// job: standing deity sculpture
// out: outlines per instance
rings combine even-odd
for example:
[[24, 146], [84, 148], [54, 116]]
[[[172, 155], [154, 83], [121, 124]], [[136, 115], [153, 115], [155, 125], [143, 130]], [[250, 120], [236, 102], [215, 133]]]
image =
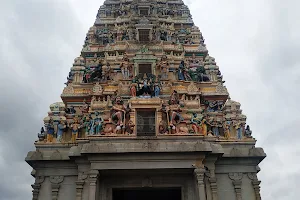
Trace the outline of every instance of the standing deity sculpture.
[[94, 120], [94, 124], [95, 134], [97, 135], [101, 134], [101, 132], [103, 128], [103, 124], [104, 120], [100, 117], [98, 112], [97, 111], [96, 116]]
[[159, 62], [158, 66], [160, 69], [161, 75], [161, 79], [168, 79], [169, 65], [168, 60], [167, 62], [167, 57], [165, 54], [161, 59], [160, 64]]
[[83, 126], [85, 129], [85, 136], [89, 135], [89, 132], [91, 128], [90, 123], [91, 123], [91, 119], [89, 115], [86, 115], [83, 119]]
[[236, 131], [237, 138], [238, 140], [242, 140], [243, 136], [243, 124], [240, 122], [235, 122], [233, 125]]
[[89, 111], [89, 104], [87, 104], [86, 100], [83, 101], [83, 105], [84, 106], [80, 107], [80, 109], [83, 114], [87, 114]]
[[207, 122], [206, 118], [203, 118], [201, 122], [202, 135], [203, 134], [205, 136], [207, 136], [207, 132], [208, 134], [207, 129]]
[[195, 134], [200, 134], [202, 132], [202, 128], [201, 123], [203, 117], [202, 115], [198, 117], [199, 116], [195, 113], [193, 113], [192, 116], [191, 120], [192, 128]]
[[177, 91], [174, 91], [171, 96], [170, 100], [170, 104], [167, 109], [167, 110], [170, 114], [170, 127], [174, 127], [174, 125], [179, 123], [180, 122], [184, 120], [182, 116], [180, 114], [181, 110], [178, 99], [177, 95]]
[[127, 112], [127, 108], [124, 105], [120, 96], [119, 96], [117, 97], [116, 98], [114, 104], [112, 108], [112, 112], [113, 112], [111, 116], [111, 117], [113, 121], [117, 121], [117, 126], [122, 127], [124, 126], [125, 122], [125, 116]]
[[230, 124], [231, 124], [228, 120], [226, 123], [226, 120], [223, 124], [224, 134], [225, 139], [228, 139], [226, 140], [230, 139], [231, 135], [230, 134]]
[[70, 126], [72, 134], [71, 142], [74, 143], [75, 143], [75, 142], [78, 137], [80, 127], [81, 128], [77, 118], [74, 118], [73, 121], [73, 123], [68, 125], [69, 128]]
[[53, 142], [54, 134], [55, 134], [53, 120], [51, 117], [48, 123], [46, 128], [47, 130], [47, 141], [48, 143], [52, 143]]
[[154, 95], [155, 97], [159, 97], [159, 96], [161, 89], [160, 85], [157, 83], [154, 85]]
[[65, 128], [66, 130], [66, 125], [63, 120], [60, 120], [60, 124], [59, 122], [57, 129], [58, 127], [57, 136], [57, 142], [62, 142], [62, 138]]
[[129, 79], [130, 77], [130, 70], [132, 70], [132, 65], [130, 64], [128, 56], [125, 53], [122, 61], [122, 62], [120, 66], [123, 77], [123, 79]]
[[137, 84], [136, 83], [132, 83], [130, 86], [130, 92], [132, 97], [136, 97], [137, 95]]

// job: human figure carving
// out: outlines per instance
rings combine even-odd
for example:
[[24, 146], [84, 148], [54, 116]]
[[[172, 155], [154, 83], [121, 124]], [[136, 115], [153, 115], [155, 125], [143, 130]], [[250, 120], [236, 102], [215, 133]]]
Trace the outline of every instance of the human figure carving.
[[132, 67], [132, 65], [130, 64], [128, 56], [125, 53], [122, 61], [122, 62], [120, 66], [123, 77], [123, 79], [129, 79], [130, 75], [130, 71]]
[[122, 104], [122, 100], [120, 96], [118, 96], [117, 98], [116, 96], [115, 103], [112, 108], [113, 113], [112, 114], [112, 120], [117, 120], [117, 126], [118, 126], [122, 127], [124, 124], [126, 112], [126, 107]]
[[158, 65], [159, 69], [160, 67], [161, 75], [161, 79], [168, 79], [169, 65], [168, 60], [167, 62], [167, 57], [165, 54], [161, 59], [160, 63]]

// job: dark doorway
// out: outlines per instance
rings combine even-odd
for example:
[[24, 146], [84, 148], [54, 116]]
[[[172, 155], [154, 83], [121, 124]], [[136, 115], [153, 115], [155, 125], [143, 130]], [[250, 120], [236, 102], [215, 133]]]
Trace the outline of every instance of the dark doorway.
[[144, 74], [148, 75], [146, 74], [152, 74], [152, 68], [151, 64], [139, 64], [139, 74], [142, 78], [144, 75]]
[[130, 189], [113, 189], [113, 200], [181, 200], [181, 188], [135, 188], [137, 189], [132, 188]]
[[147, 109], [149, 110], [139, 110], [138, 108], [137, 113], [137, 123], [136, 121], [137, 127], [137, 136], [155, 136], [156, 132], [155, 119], [155, 110]]

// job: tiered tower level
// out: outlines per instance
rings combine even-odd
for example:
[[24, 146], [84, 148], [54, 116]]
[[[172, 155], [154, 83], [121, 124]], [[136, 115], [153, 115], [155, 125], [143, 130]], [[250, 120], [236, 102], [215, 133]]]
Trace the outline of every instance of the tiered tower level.
[[[240, 200], [261, 199], [258, 179], [256, 175], [259, 171], [258, 164], [266, 157], [263, 149], [255, 147], [255, 140], [238, 103], [230, 99], [219, 69], [214, 58], [209, 55], [202, 34], [193, 21], [189, 10], [182, 0], [106, 0], [99, 10], [94, 24], [87, 33], [80, 56], [76, 58], [68, 76], [66, 84], [61, 96], [62, 102], [52, 104], [35, 144], [36, 150], [28, 153], [26, 160], [34, 169], [33, 199], [51, 200], [115, 200], [124, 199], [130, 188], [152, 188], [155, 195], [154, 188], [180, 188], [175, 192], [168, 192], [174, 194], [180, 192], [179, 199], [188, 200]], [[150, 199], [148, 194], [141, 199]]]

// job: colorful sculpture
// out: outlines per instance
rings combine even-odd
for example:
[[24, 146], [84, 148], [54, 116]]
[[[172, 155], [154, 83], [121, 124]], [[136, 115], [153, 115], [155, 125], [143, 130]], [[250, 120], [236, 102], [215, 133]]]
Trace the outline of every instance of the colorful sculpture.
[[81, 128], [77, 118], [72, 119], [74, 120], [73, 123], [68, 125], [69, 128], [70, 126], [72, 135], [71, 142], [74, 143], [75, 143], [77, 138], [78, 138], [79, 129]]
[[66, 125], [63, 120], [60, 120], [60, 123], [58, 125], [57, 138], [57, 142], [62, 142], [62, 138], [64, 131], [66, 127]]
[[54, 135], [54, 131], [55, 133], [54, 128], [53, 120], [51, 117], [48, 123], [46, 129], [47, 127], [47, 143], [52, 143], [53, 141]]
[[159, 68], [161, 73], [161, 79], [165, 80], [168, 79], [169, 65], [168, 61], [167, 60], [167, 56], [165, 55], [163, 56], [162, 57], [160, 63], [158, 65]]
[[191, 120], [192, 128], [195, 134], [200, 134], [202, 130], [202, 128], [201, 124], [203, 116], [199, 117], [198, 116], [195, 112], [194, 114], [193, 112]]
[[94, 127], [93, 127], [95, 130], [95, 134], [97, 135], [101, 134], [101, 132], [103, 128], [103, 124], [104, 120], [100, 117], [98, 112], [97, 111], [96, 116], [94, 120]]
[[123, 105], [122, 99], [119, 95], [115, 100], [115, 104], [113, 105], [112, 110], [113, 112], [111, 117], [113, 121], [114, 120], [117, 121], [117, 126], [118, 126], [122, 127], [125, 123], [125, 116], [127, 112], [127, 108]]
[[121, 71], [123, 76], [123, 79], [129, 79], [130, 77], [130, 70], [132, 69], [132, 65], [130, 64], [129, 59], [127, 55], [128, 54], [124, 54], [122, 62], [120, 66]]

